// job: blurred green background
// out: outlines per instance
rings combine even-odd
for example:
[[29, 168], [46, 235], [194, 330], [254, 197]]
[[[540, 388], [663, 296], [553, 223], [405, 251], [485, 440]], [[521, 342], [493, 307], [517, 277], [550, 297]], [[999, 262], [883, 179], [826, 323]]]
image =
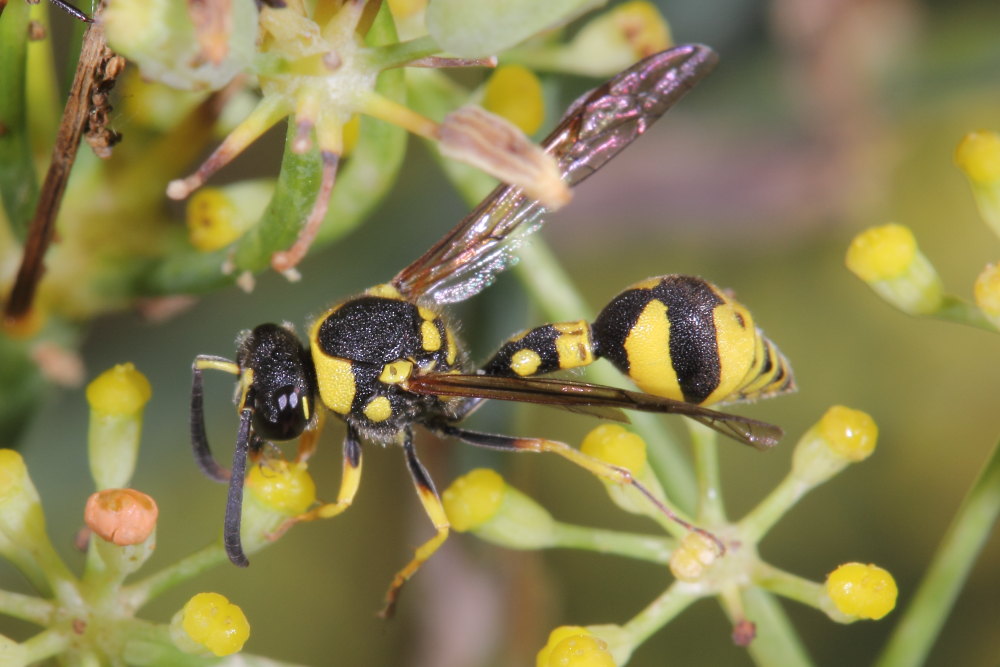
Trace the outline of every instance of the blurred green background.
[[[768, 536], [761, 554], [773, 564], [817, 581], [843, 561], [874, 562], [894, 573], [904, 607], [961, 499], [1000, 431], [1000, 338], [981, 331], [908, 317], [887, 306], [842, 266], [848, 240], [863, 227], [893, 221], [908, 225], [952, 292], [967, 297], [984, 263], [1000, 259], [1000, 242], [979, 220], [968, 186], [951, 159], [956, 142], [971, 129], [1000, 129], [1000, 7], [995, 2], [825, 1], [755, 3], [715, 0], [692, 3], [661, 3], [677, 42], [702, 41], [721, 52], [720, 68], [648, 134], [580, 189], [574, 202], [543, 233], [595, 310], [625, 286], [650, 275], [694, 273], [733, 290], [792, 362], [800, 392], [738, 411], [781, 425], [788, 434], [785, 444], [767, 455], [727, 445], [722, 456], [725, 500], [731, 516], [740, 517], [786, 474], [793, 442], [833, 403], [866, 410], [881, 427], [876, 455], [807, 496]], [[527, 664], [555, 625], [624, 622], [666, 587], [670, 574], [653, 565], [581, 552], [519, 553], [455, 535], [409, 585], [394, 621], [374, 617], [392, 574], [432, 532], [413, 492], [400, 451], [368, 446], [362, 489], [354, 507], [336, 520], [297, 527], [243, 570], [225, 566], [156, 601], [145, 615], [164, 621], [195, 591], [216, 590], [242, 606], [252, 624], [248, 651], [308, 664], [445, 666]], [[89, 378], [113, 364], [131, 360], [153, 383], [135, 487], [155, 496], [161, 508], [157, 550], [146, 573], [218, 537], [226, 490], [199, 475], [190, 456], [187, 428], [191, 360], [199, 353], [232, 356], [236, 332], [265, 321], [305, 322], [333, 302], [392, 276], [463, 215], [466, 209], [416, 142], [393, 194], [357, 233], [305, 260], [300, 284], [266, 274], [250, 296], [233, 288], [206, 298], [170, 321], [153, 325], [127, 313], [92, 324], [83, 351]], [[656, 532], [654, 525], [616, 510], [596, 480], [562, 460], [481, 452], [425, 437], [417, 444], [440, 489], [469, 468], [487, 464], [567, 521]], [[44, 502], [54, 540], [71, 562], [80, 562], [71, 545], [90, 486], [85, 454], [87, 411], [82, 391], [50, 391], [22, 448]], [[933, 653], [929, 664], [1000, 665], [1000, 540], [994, 535], [981, 556]], [[730, 626], [715, 602], [703, 600], [638, 649], [630, 665], [741, 665], [751, 660], [729, 640]], [[883, 645], [899, 611], [878, 622], [838, 626], [818, 612], [789, 602], [786, 607], [818, 665], [867, 664]], [[477, 359], [485, 358], [506, 335], [540, 320], [509, 273], [483, 294], [454, 310]], [[475, 416], [474, 427], [579, 442], [593, 419], [492, 405]], [[208, 377], [210, 437], [225, 459], [236, 432], [228, 378]], [[336, 495], [343, 429], [331, 419], [313, 465], [322, 498]], [[219, 175], [218, 182], [277, 171], [281, 131]], [[23, 590], [16, 572], [0, 565], [0, 586]], [[2, 620], [0, 632], [18, 637], [28, 628]]]

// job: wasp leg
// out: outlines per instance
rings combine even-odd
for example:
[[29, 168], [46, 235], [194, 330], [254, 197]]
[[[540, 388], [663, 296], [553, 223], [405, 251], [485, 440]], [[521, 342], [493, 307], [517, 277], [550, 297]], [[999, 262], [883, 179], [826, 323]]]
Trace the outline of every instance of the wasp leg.
[[231, 562], [240, 567], [248, 567], [249, 561], [242, 549], [241, 536], [241, 523], [247, 459], [251, 455], [260, 451], [262, 443], [251, 431], [252, 409], [244, 408], [240, 414], [240, 423], [229, 482], [226, 511], [224, 523], [224, 547]]
[[[300, 436], [295, 461], [298, 462], [304, 462], [308, 460], [316, 450], [319, 437], [325, 424], [325, 410], [319, 410], [314, 425], [306, 428]], [[348, 426], [348, 439], [351, 435], [351, 430]], [[347, 444], [345, 441], [345, 457], [346, 455]]]
[[[360, 439], [355, 429], [348, 425], [343, 447], [343, 461], [341, 482], [336, 502], [322, 504], [309, 511], [290, 518], [284, 522], [272, 533], [268, 537], [273, 540], [280, 537], [297, 522], [331, 518], [337, 516], [351, 506], [359, 488], [361, 477], [362, 455]], [[303, 460], [300, 449], [300, 456], [297, 460]]]
[[635, 479], [629, 470], [594, 458], [562, 442], [538, 438], [522, 438], [471, 431], [448, 425], [435, 425], [437, 432], [476, 446], [508, 451], [551, 452], [557, 454], [583, 468], [600, 478], [612, 482], [631, 485], [650, 501], [655, 507], [672, 521], [690, 531], [697, 532], [712, 541], [716, 546], [720, 555], [725, 554], [725, 547], [719, 539], [710, 532], [696, 526], [681, 517], [668, 507], [647, 488]]
[[85, 23], [93, 23], [94, 19], [84, 12], [65, 0], [51, 0], [54, 5], [75, 18]]
[[393, 614], [402, 587], [416, 572], [423, 563], [428, 560], [447, 538], [450, 530], [450, 525], [440, 499], [426, 470], [417, 458], [412, 439], [412, 431], [406, 430], [403, 445], [407, 460], [407, 464], [419, 497], [425, 511], [435, 528], [437, 534], [416, 549], [413, 559], [396, 574], [386, 594], [386, 605], [379, 614], [383, 618], [390, 618]]
[[191, 441], [196, 462], [204, 474], [214, 480], [224, 482], [230, 479], [230, 471], [216, 461], [213, 456], [209, 445], [205, 426], [203, 400], [204, 395], [202, 373], [206, 369], [220, 370], [235, 375], [240, 375], [240, 370], [237, 364], [225, 358], [209, 355], [199, 355], [195, 360], [192, 366], [193, 379], [192, 385], [190, 423]]

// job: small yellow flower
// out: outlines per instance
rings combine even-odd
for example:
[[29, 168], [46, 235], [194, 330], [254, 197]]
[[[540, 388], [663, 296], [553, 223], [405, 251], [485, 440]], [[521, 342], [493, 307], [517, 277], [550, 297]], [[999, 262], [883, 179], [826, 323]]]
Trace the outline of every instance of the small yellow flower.
[[545, 113], [542, 86], [537, 76], [530, 70], [520, 65], [504, 65], [496, 69], [487, 81], [482, 104], [484, 108], [508, 120], [528, 135], [534, 134], [539, 128], [544, 120]]
[[1000, 134], [986, 130], [968, 133], [960, 142], [955, 153], [955, 162], [967, 175], [970, 180], [979, 184], [995, 184], [1000, 183]]
[[451, 526], [457, 531], [464, 532], [477, 528], [495, 516], [501, 505], [506, 485], [502, 477], [494, 471], [486, 468], [478, 468], [456, 479], [442, 494], [442, 501]]
[[989, 131], [981, 131], [968, 134], [960, 143], [955, 154], [956, 163], [967, 175], [981, 216], [996, 234], [1000, 236], [1000, 134]]
[[171, 635], [181, 649], [192, 653], [206, 649], [219, 658], [239, 652], [249, 637], [249, 624], [241, 609], [222, 595], [215, 593], [199, 593], [191, 598], [174, 618], [171, 624]]
[[260, 502], [273, 510], [288, 515], [301, 514], [316, 501], [316, 489], [314, 481], [307, 471], [307, 464], [303, 461], [291, 463], [281, 459], [275, 459], [264, 464], [252, 466], [246, 481], [246, 486]]
[[713, 563], [719, 556], [718, 546], [706, 536], [697, 532], [691, 532], [682, 539], [680, 544], [671, 556], [669, 566], [672, 573], [678, 580], [688, 582], [696, 581], [701, 578], [707, 567]]
[[581, 444], [581, 450], [588, 455], [606, 462], [629, 470], [634, 475], [638, 475], [646, 465], [646, 443], [640, 436], [627, 430], [618, 424], [602, 424], [589, 432]]
[[891, 279], [903, 275], [915, 260], [918, 252], [917, 243], [910, 228], [897, 224], [889, 224], [883, 226], [870, 228], [857, 235], [850, 244], [846, 259], [847, 266], [853, 273], [866, 282]]
[[146, 377], [129, 362], [117, 365], [101, 374], [87, 386], [86, 397], [92, 410], [103, 415], [133, 415], [139, 412], [151, 398], [151, 386]]
[[917, 315], [933, 313], [939, 308], [943, 299], [943, 289], [940, 278], [930, 261], [920, 252], [913, 234], [907, 227], [895, 223], [882, 226], [870, 228], [857, 235], [851, 243], [847, 252], [845, 262], [849, 270], [863, 280], [885, 300], [906, 313]]
[[273, 192], [274, 184], [269, 178], [239, 182], [221, 187], [205, 187], [195, 192], [188, 201], [186, 208], [186, 221], [190, 243], [200, 252], [210, 252], [224, 247], [236, 241], [258, 221]]
[[88, 527], [102, 539], [119, 546], [135, 545], [146, 541], [155, 530], [158, 514], [158, 508], [152, 497], [133, 489], [107, 489], [92, 494], [86, 503], [84, 520]]
[[605, 642], [583, 627], [577, 626], [560, 626], [552, 631], [545, 646], [537, 653], [536, 667], [615, 667], [615, 662]]
[[875, 450], [878, 434], [878, 428], [871, 416], [864, 412], [837, 405], [829, 408], [817, 425], [820, 433], [828, 445], [835, 453], [852, 462], [858, 462], [867, 458]]
[[564, 50], [559, 60], [560, 65], [569, 71], [598, 76], [608, 75], [625, 68], [643, 58], [668, 48], [672, 42], [669, 26], [654, 3], [643, 0], [634, 0], [617, 6], [597, 16], [581, 28], [571, 43]]
[[827, 576], [826, 587], [827, 593], [838, 610], [851, 617], [877, 620], [882, 618], [894, 608], [898, 591], [895, 581], [889, 572], [877, 566], [858, 563], [848, 563], [841, 566]]

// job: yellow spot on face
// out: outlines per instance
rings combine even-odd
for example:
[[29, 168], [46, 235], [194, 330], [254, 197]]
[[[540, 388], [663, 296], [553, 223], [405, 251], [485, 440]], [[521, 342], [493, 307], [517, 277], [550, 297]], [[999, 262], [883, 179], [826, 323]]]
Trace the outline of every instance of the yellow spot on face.
[[398, 290], [390, 284], [387, 283], [374, 286], [365, 291], [365, 295], [391, 299], [402, 299], [402, 298]]
[[421, 325], [421, 334], [422, 346], [424, 350], [432, 352], [440, 349], [442, 344], [440, 332], [435, 322], [424, 320]]
[[671, 360], [669, 348], [670, 324], [667, 315], [667, 306], [658, 300], [652, 300], [644, 308], [624, 342], [624, 347], [629, 363], [629, 376], [644, 392], [677, 400], [684, 400]]
[[349, 413], [356, 391], [355, 381], [350, 362], [342, 358], [326, 356], [318, 351], [314, 345], [313, 350], [313, 358], [321, 399], [330, 410], [342, 415]]
[[529, 349], [521, 349], [512, 355], [510, 366], [512, 370], [520, 376], [529, 376], [535, 373], [540, 365], [541, 359], [538, 353]]
[[560, 334], [555, 341], [555, 345], [559, 360], [560, 368], [566, 369], [574, 368], [591, 364], [594, 359], [589, 325], [583, 321], [554, 324], [553, 326]]
[[392, 415], [392, 409], [388, 398], [384, 396], [377, 396], [368, 402], [364, 409], [364, 413], [367, 418], [374, 422], [379, 422], [384, 421]]
[[406, 360], [398, 360], [384, 365], [379, 381], [385, 384], [397, 384], [409, 378], [413, 369], [413, 363]]

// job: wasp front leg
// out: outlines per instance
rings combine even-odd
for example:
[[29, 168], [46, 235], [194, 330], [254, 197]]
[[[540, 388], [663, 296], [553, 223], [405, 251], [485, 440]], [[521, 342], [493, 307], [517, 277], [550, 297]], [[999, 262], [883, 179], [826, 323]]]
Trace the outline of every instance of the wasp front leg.
[[524, 331], [508, 339], [482, 368], [485, 375], [526, 377], [545, 374], [590, 365], [595, 358], [591, 327], [585, 320], [548, 324]]

